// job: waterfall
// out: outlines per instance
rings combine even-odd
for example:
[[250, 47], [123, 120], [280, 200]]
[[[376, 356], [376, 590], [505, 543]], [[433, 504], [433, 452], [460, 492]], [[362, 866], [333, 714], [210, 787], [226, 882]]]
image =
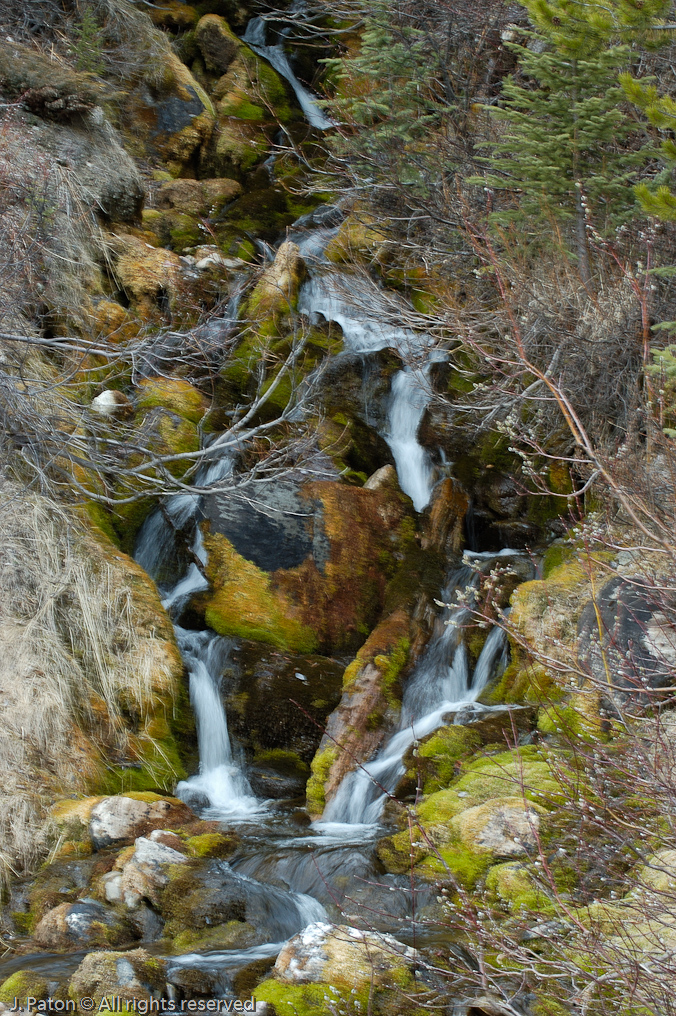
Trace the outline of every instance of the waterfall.
[[321, 111], [315, 96], [299, 82], [291, 67], [287, 56], [281, 44], [271, 45], [266, 44], [266, 23], [263, 17], [253, 17], [248, 24], [242, 40], [256, 53], [264, 59], [291, 85], [300, 106], [310, 125], [321, 130], [327, 130], [336, 125], [333, 121]]
[[[192, 494], [179, 494], [171, 497], [146, 519], [137, 537], [134, 558], [159, 585], [163, 605], [172, 618], [178, 646], [189, 676], [190, 697], [197, 726], [200, 763], [200, 774], [178, 784], [177, 793], [188, 802], [207, 803], [215, 814], [231, 817], [250, 816], [260, 809], [260, 803], [254, 796], [241, 768], [234, 762], [228, 731], [227, 720], [220, 693], [220, 679], [229, 658], [231, 643], [210, 631], [191, 631], [181, 627], [176, 621], [194, 593], [208, 589], [208, 582], [204, 574], [206, 552], [200, 527], [201, 496]], [[207, 464], [196, 477], [196, 485], [206, 487], [230, 476], [234, 468], [233, 455], [228, 453]], [[194, 529], [190, 551], [191, 560], [184, 574], [175, 579], [179, 559], [178, 534], [189, 534], [190, 528]], [[174, 584], [167, 584], [166, 577], [173, 572]]]
[[[405, 361], [414, 364], [395, 373], [392, 381], [387, 429], [383, 435], [392, 450], [401, 489], [410, 496], [417, 511], [421, 511], [429, 503], [433, 485], [433, 466], [428, 452], [417, 440], [418, 428], [429, 401], [427, 374], [431, 360], [429, 353], [430, 340], [427, 336], [388, 323], [392, 308], [386, 306], [382, 292], [375, 284], [362, 278], [337, 273], [330, 275], [313, 275], [300, 291], [298, 310], [312, 317], [316, 315], [340, 325], [346, 347], [352, 352], [366, 354], [389, 348], [397, 350]], [[317, 241], [310, 238], [299, 245], [303, 254], [309, 259], [309, 252], [317, 257]], [[324, 231], [323, 238], [325, 243], [333, 231]], [[414, 366], [422, 358], [423, 366]]]
[[227, 725], [227, 720], [220, 693], [220, 677], [227, 664], [232, 642], [209, 631], [189, 631], [176, 625], [175, 630], [180, 651], [189, 673], [190, 696], [197, 727], [200, 764], [200, 774], [182, 782], [177, 786], [177, 795], [187, 802], [208, 800], [212, 811], [229, 817], [251, 815], [260, 809], [260, 803], [254, 796], [241, 768], [234, 763]]
[[[461, 639], [461, 629], [470, 614], [466, 606], [444, 608], [436, 619], [431, 639], [420, 661], [413, 671], [404, 693], [399, 728], [374, 759], [346, 776], [326, 808], [322, 821], [314, 824], [318, 828], [326, 828], [336, 824], [372, 824], [378, 821], [388, 795], [393, 793], [399, 780], [404, 773], [403, 757], [414, 741], [424, 737], [445, 723], [446, 715], [474, 702], [492, 675], [504, 652], [506, 640], [501, 628], [495, 627], [490, 631], [470, 679], [466, 649]], [[453, 571], [442, 593], [442, 600], [449, 602], [456, 592], [476, 587], [479, 578], [475, 568], [464, 566]]]

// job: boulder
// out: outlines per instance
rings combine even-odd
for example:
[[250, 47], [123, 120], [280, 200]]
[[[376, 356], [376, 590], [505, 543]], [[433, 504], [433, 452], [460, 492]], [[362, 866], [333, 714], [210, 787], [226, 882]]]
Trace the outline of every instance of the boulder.
[[208, 14], [200, 19], [195, 30], [195, 37], [207, 68], [222, 74], [226, 71], [239, 52], [242, 44], [232, 31], [224, 18], [214, 14]]
[[120, 845], [131, 842], [137, 837], [154, 829], [160, 829], [169, 825], [178, 825], [195, 821], [195, 815], [187, 805], [175, 798], [163, 798], [158, 795], [148, 793], [135, 796], [120, 796], [104, 798], [92, 809], [89, 826], [89, 832], [95, 848], [99, 849], [115, 844]]
[[64, 903], [47, 912], [34, 930], [34, 940], [41, 948], [57, 951], [88, 948], [109, 945], [116, 946], [128, 943], [136, 937], [128, 923], [121, 918], [112, 910], [93, 900], [85, 899], [74, 903]]
[[125, 864], [120, 875], [119, 884], [110, 879], [106, 884], [106, 893], [119, 894], [119, 899], [128, 907], [135, 907], [143, 900], [147, 900], [151, 903], [157, 905], [162, 891], [169, 881], [169, 877], [164, 868], [168, 865], [185, 863], [187, 859], [184, 853], [180, 852], [165, 844], [145, 837], [138, 837], [135, 843], [135, 850], [131, 857]]
[[0, 987], [0, 1005], [9, 1008], [14, 1006], [14, 999], [18, 998], [20, 1004], [25, 1006], [27, 997], [31, 997], [35, 1000], [42, 1000], [48, 998], [50, 994], [48, 982], [38, 973], [30, 969], [16, 971], [3, 981]]
[[271, 315], [288, 313], [296, 306], [301, 283], [305, 275], [305, 265], [301, 257], [298, 246], [291, 241], [285, 241], [278, 249], [273, 263], [266, 269], [251, 295], [248, 305], [248, 313], [257, 319], [266, 318]]
[[400, 983], [401, 970], [413, 965], [416, 953], [389, 935], [365, 931], [345, 925], [335, 926], [322, 922], [309, 925], [285, 944], [276, 961], [273, 972], [276, 979], [285, 983], [298, 984], [321, 982], [357, 990], [366, 984], [381, 986]]
[[166, 962], [162, 959], [151, 955], [144, 950], [139, 948], [122, 954], [108, 951], [91, 952], [86, 956], [71, 978], [69, 992], [70, 998], [91, 997], [98, 1001], [105, 997], [121, 995], [128, 999], [146, 1000], [161, 997], [166, 986]]
[[537, 849], [537, 834], [540, 824], [540, 816], [545, 810], [534, 804], [524, 804], [523, 798], [507, 797], [488, 801], [482, 804], [466, 810], [451, 819], [450, 825], [452, 830], [457, 833], [462, 843], [470, 849], [477, 852], [489, 852], [496, 857], [510, 858], [532, 853]]
[[163, 183], [156, 194], [156, 207], [161, 210], [174, 210], [196, 216], [220, 210], [223, 205], [233, 200], [242, 193], [241, 184], [228, 178], [215, 178], [206, 180], [178, 179]]

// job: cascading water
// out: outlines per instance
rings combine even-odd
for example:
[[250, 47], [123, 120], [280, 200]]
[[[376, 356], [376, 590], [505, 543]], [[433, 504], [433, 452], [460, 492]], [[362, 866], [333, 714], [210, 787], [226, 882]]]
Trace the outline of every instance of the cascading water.
[[189, 673], [190, 698], [197, 726], [200, 766], [200, 774], [178, 784], [177, 795], [188, 803], [200, 807], [206, 800], [209, 804], [209, 813], [215, 816], [250, 817], [262, 808], [261, 802], [253, 796], [250, 786], [241, 768], [234, 762], [225, 713], [220, 694], [220, 677], [227, 664], [232, 642], [209, 631], [190, 631], [175, 625], [178, 645]]
[[298, 80], [290, 64], [282, 44], [268, 45], [266, 41], [267, 27], [264, 18], [260, 17], [250, 19], [242, 40], [258, 55], [265, 59], [291, 85], [300, 106], [310, 125], [321, 130], [327, 130], [336, 125], [320, 108], [316, 98]]
[[[326, 808], [322, 821], [314, 824], [320, 829], [330, 829], [338, 825], [372, 824], [378, 821], [387, 798], [394, 790], [404, 771], [403, 756], [415, 740], [422, 738], [442, 725], [448, 713], [456, 713], [475, 701], [494, 671], [505, 651], [505, 636], [501, 628], [495, 626], [489, 634], [470, 679], [466, 650], [461, 638], [461, 630], [468, 617], [468, 607], [446, 607], [436, 619], [433, 635], [423, 656], [411, 676], [404, 693], [399, 730], [393, 735], [374, 760], [347, 775]], [[473, 567], [463, 566], [452, 573], [442, 595], [444, 602], [450, 602], [457, 591], [477, 587], [478, 575]]]
[[[234, 762], [227, 726], [227, 721], [220, 694], [220, 678], [226, 665], [231, 643], [210, 631], [190, 631], [175, 623], [193, 595], [209, 587], [204, 572], [206, 554], [199, 522], [201, 497], [191, 494], [179, 494], [171, 497], [144, 522], [136, 542], [135, 559], [156, 580], [163, 595], [162, 602], [172, 617], [178, 645], [189, 675], [190, 696], [197, 725], [200, 763], [200, 774], [179, 784], [176, 792], [188, 802], [207, 803], [214, 812], [231, 817], [250, 816], [260, 810], [261, 804], [254, 796], [241, 768]], [[197, 486], [208, 486], [226, 478], [234, 471], [233, 455], [225, 455], [211, 462], [197, 477]], [[166, 582], [178, 562], [177, 534], [189, 532], [191, 526], [194, 530], [190, 553], [192, 558], [184, 575], [170, 585]]]
[[[355, 353], [367, 354], [388, 348], [396, 349], [409, 366], [395, 373], [392, 380], [387, 428], [383, 434], [392, 451], [401, 488], [410, 496], [417, 511], [421, 511], [429, 503], [433, 485], [433, 467], [429, 454], [417, 440], [418, 428], [429, 400], [427, 373], [431, 359], [428, 336], [386, 323], [393, 309], [385, 305], [383, 294], [373, 282], [343, 274], [321, 275], [317, 271], [301, 289], [298, 310], [312, 317], [316, 315], [340, 325], [346, 348]], [[315, 236], [299, 243], [301, 251], [311, 265], [321, 250]], [[324, 231], [324, 245], [333, 232]], [[421, 360], [422, 366], [414, 365]]]

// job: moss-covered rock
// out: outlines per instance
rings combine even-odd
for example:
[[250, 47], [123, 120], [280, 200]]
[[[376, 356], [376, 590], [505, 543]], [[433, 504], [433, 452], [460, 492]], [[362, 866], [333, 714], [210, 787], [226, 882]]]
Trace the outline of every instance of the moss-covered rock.
[[312, 628], [303, 623], [298, 607], [284, 593], [273, 586], [271, 576], [237, 553], [230, 541], [220, 534], [206, 536], [205, 543], [209, 555], [207, 574], [214, 586], [214, 593], [206, 607], [205, 618], [210, 627], [220, 634], [262, 642], [287, 651], [311, 652], [317, 647], [318, 639]]
[[219, 950], [243, 950], [259, 942], [259, 936], [251, 925], [242, 921], [234, 920], [216, 926], [199, 929], [186, 929], [174, 937], [171, 944], [171, 953], [178, 954]]
[[498, 900], [511, 910], [516, 911], [523, 909], [543, 913], [550, 909], [550, 904], [546, 896], [538, 886], [533, 869], [526, 864], [512, 861], [494, 865], [490, 869], [486, 877], [486, 888]]
[[143, 949], [135, 949], [124, 953], [105, 951], [89, 952], [71, 978], [68, 995], [77, 1002], [83, 997], [93, 998], [97, 1003], [103, 998], [120, 995], [128, 999], [145, 1000], [158, 997], [166, 988], [166, 960], [152, 956]]
[[179, 378], [157, 377], [151, 377], [140, 380], [137, 390], [137, 408], [142, 411], [160, 406], [168, 409], [194, 424], [198, 424], [208, 409], [208, 402], [205, 396], [187, 381]]
[[174, 304], [182, 290], [181, 279], [182, 266], [178, 256], [164, 249], [149, 247], [147, 243], [128, 233], [114, 242], [118, 253], [115, 270], [118, 281], [140, 318], [147, 321], [154, 320], [161, 311], [161, 303]]
[[317, 818], [348, 772], [371, 757], [382, 741], [388, 726], [392, 725], [400, 707], [399, 677], [407, 662], [410, 645], [411, 623], [406, 611], [398, 610], [379, 623], [343, 674], [343, 694], [339, 705], [330, 716], [323, 739], [312, 763], [312, 774], [307, 786], [307, 807], [313, 816]]
[[232, 31], [225, 18], [212, 14], [207, 14], [198, 21], [195, 31], [195, 39], [203, 57], [207, 69], [223, 74], [228, 68], [240, 51], [242, 44]]
[[198, 834], [187, 838], [185, 844], [192, 856], [199, 858], [218, 858], [225, 859], [233, 855], [239, 844], [238, 837], [218, 832]]
[[272, 119], [279, 122], [287, 122], [291, 117], [286, 90], [282, 81], [276, 72], [266, 63], [255, 55], [248, 47], [242, 46], [238, 55], [214, 87], [213, 96], [216, 101], [219, 115], [224, 116], [235, 117], [241, 120], [258, 122]]
[[267, 318], [287, 314], [296, 306], [299, 290], [305, 274], [305, 266], [296, 244], [286, 240], [278, 249], [273, 263], [264, 273], [254, 290], [245, 308], [245, 314], [255, 319]]
[[453, 725], [440, 728], [427, 738], [416, 748], [411, 748], [404, 759], [409, 780], [416, 783], [419, 775], [422, 779], [422, 787], [424, 795], [429, 795], [449, 786], [457, 776], [460, 761], [471, 755], [482, 744], [482, 737], [479, 731], [470, 726]]
[[43, 1000], [49, 997], [50, 991], [46, 980], [33, 970], [28, 969], [16, 971], [0, 984], [0, 1002], [7, 1006], [13, 1006], [15, 997], [19, 1000], [19, 1004], [25, 1008], [28, 996], [38, 1000]]
[[44, 950], [57, 951], [94, 948], [98, 946], [119, 946], [130, 942], [139, 937], [128, 922], [111, 909], [91, 900], [84, 900], [80, 902], [63, 903], [47, 912], [37, 924], [33, 934], [35, 943]]
[[531, 804], [525, 805], [522, 797], [501, 797], [465, 810], [451, 819], [450, 828], [465, 846], [477, 853], [489, 852], [496, 857], [513, 857], [537, 850], [540, 815], [545, 813], [544, 808]]

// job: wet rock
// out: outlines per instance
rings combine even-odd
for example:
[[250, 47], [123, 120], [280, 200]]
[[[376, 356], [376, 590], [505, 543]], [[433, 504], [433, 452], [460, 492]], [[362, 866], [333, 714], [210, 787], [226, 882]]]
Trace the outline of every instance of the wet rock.
[[363, 931], [346, 925], [333, 926], [325, 923], [315, 923], [308, 926], [285, 945], [278, 957], [273, 971], [276, 979], [285, 983], [302, 984], [321, 982], [358, 988], [364, 984], [382, 985], [395, 982], [402, 968], [413, 965], [416, 953], [389, 935]]
[[333, 653], [357, 647], [363, 642], [365, 632], [373, 628], [382, 609], [387, 582], [402, 561], [401, 548], [411, 540], [409, 499], [389, 489], [371, 491], [331, 482], [315, 482], [302, 485], [301, 494], [305, 510], [304, 526], [312, 526], [312, 552], [298, 565], [266, 572], [237, 555], [231, 541], [216, 533], [204, 537], [209, 555], [207, 574], [214, 588], [206, 606], [206, 622], [220, 634], [266, 642], [286, 651]]
[[514, 797], [491, 800], [462, 812], [451, 820], [450, 826], [459, 836], [464, 845], [474, 851], [491, 853], [496, 857], [512, 858], [531, 853], [537, 849], [537, 835], [540, 824], [540, 816], [545, 810], [533, 804], [525, 805], [522, 798]]
[[226, 701], [229, 729], [244, 749], [249, 767], [248, 775], [255, 792], [264, 797], [291, 798], [303, 795], [309, 774], [309, 766], [321, 740], [323, 727], [329, 714], [339, 701], [343, 668], [336, 660], [319, 656], [304, 656], [276, 651], [256, 643], [242, 643], [232, 652], [237, 676], [229, 685]]
[[104, 798], [92, 809], [89, 827], [89, 832], [96, 850], [114, 844], [123, 844], [133, 841], [137, 837], [154, 829], [195, 821], [195, 815], [184, 803], [175, 798], [162, 798], [157, 794], [140, 794], [136, 797], [122, 796]]
[[629, 699], [647, 702], [650, 697], [645, 690], [665, 688], [672, 686], [676, 652], [673, 642], [672, 618], [666, 616], [665, 609], [669, 612], [672, 604], [665, 604], [664, 592], [653, 588], [648, 581], [639, 575], [629, 579], [616, 576], [604, 585], [595, 601], [585, 605], [578, 623], [578, 661], [583, 668], [603, 690], [609, 704], [616, 700], [619, 704]]
[[[132, 856], [123, 867], [120, 880], [113, 891], [118, 892], [126, 907], [134, 907], [142, 900], [147, 900], [153, 904], [158, 904], [161, 892], [170, 880], [164, 869], [168, 865], [185, 863], [187, 859], [184, 853], [178, 851], [162, 843], [140, 836], [135, 843], [135, 850]], [[109, 881], [106, 885], [107, 892], [113, 889], [113, 884]]]
[[136, 949], [122, 954], [113, 952], [103, 951], [91, 952], [84, 959], [71, 979], [69, 993], [71, 997], [76, 998], [88, 996], [98, 1001], [103, 997], [120, 994], [130, 999], [140, 999], [160, 998], [166, 985], [166, 962], [158, 957], [152, 956], [143, 949]]
[[121, 945], [132, 941], [136, 936], [128, 923], [120, 918], [115, 912], [95, 901], [86, 899], [75, 903], [64, 903], [48, 912], [37, 925], [34, 934], [34, 940], [41, 948], [59, 951], [63, 950], [89, 948], [105, 945]]
[[411, 621], [405, 610], [397, 610], [378, 625], [369, 637], [343, 675], [343, 693], [340, 703], [330, 716], [316, 755], [312, 763], [312, 775], [307, 788], [308, 809], [314, 817], [321, 815], [325, 805], [333, 796], [347, 773], [373, 756], [386, 734], [394, 725], [400, 704], [399, 676], [407, 663], [411, 632]]

